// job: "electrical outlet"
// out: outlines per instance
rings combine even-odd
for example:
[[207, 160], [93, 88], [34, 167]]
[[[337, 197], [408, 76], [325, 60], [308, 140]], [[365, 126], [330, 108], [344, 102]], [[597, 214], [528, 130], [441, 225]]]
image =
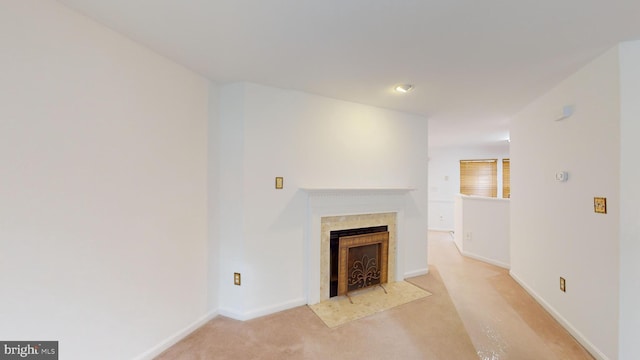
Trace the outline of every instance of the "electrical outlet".
[[607, 214], [606, 203], [606, 198], [604, 197], [594, 197], [594, 211], [597, 213]]
[[235, 274], [234, 272], [234, 285], [240, 286], [241, 284], [241, 274], [236, 272]]
[[566, 280], [562, 277], [560, 277], [560, 289], [562, 292], [566, 292]]

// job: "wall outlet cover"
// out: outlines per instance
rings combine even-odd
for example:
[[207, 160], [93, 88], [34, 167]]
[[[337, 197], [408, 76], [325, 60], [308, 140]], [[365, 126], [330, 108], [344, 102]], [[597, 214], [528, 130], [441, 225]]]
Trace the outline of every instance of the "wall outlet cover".
[[607, 213], [606, 204], [606, 198], [604, 197], [594, 197], [594, 209], [595, 213], [600, 213], [605, 214]]

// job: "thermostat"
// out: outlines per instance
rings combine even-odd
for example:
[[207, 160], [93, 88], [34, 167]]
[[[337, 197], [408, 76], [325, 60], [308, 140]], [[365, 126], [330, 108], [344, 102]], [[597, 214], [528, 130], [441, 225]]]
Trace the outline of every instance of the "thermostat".
[[556, 181], [562, 182], [566, 182], [568, 179], [568, 173], [565, 171], [560, 171], [556, 173], [555, 176]]

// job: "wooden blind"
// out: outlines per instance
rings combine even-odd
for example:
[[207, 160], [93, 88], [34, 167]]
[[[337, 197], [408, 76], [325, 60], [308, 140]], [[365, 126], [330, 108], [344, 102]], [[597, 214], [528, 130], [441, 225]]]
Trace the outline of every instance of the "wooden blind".
[[484, 160], [460, 160], [460, 194], [471, 195], [490, 197], [497, 197], [497, 159], [488, 159]]
[[503, 198], [510, 198], [510, 159], [504, 159], [502, 160], [503, 172]]

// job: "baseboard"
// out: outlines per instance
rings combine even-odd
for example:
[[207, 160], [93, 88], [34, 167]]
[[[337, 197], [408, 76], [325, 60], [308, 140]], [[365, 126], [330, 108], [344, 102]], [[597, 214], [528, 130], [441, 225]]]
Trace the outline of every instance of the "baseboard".
[[243, 313], [238, 312], [234, 310], [221, 307], [218, 310], [219, 315], [233, 319], [237, 320], [244, 321], [244, 317]]
[[514, 273], [510, 270], [509, 275], [521, 286], [553, 317], [593, 356], [598, 360], [609, 360], [609, 358], [603, 353], [567, 320], [557, 311], [541, 297]]
[[206, 323], [218, 315], [218, 311], [213, 311], [208, 313], [188, 326], [169, 337], [164, 340], [155, 346], [133, 359], [140, 360], [150, 360], [154, 358], [181, 340]]
[[252, 310], [242, 313], [232, 310], [224, 308], [219, 308], [219, 314], [223, 316], [231, 318], [236, 320], [245, 321], [264, 316], [272, 314], [278, 312], [307, 304], [306, 298], [298, 298], [274, 305], [262, 308]]
[[285, 310], [308, 304], [305, 297], [302, 298], [294, 299], [278, 304], [262, 308], [249, 311], [245, 313], [246, 320], [248, 320], [268, 315]]
[[404, 279], [409, 278], [424, 275], [428, 274], [429, 271], [428, 268], [422, 268], [424, 269], [420, 269], [404, 273]]
[[463, 255], [463, 251], [462, 248], [454, 238], [453, 241], [457, 249], [461, 255]]
[[495, 260], [483, 257], [472, 253], [461, 251], [461, 254], [466, 257], [470, 258], [484, 262], [503, 268], [508, 269], [510, 269], [510, 264], [505, 263]]

